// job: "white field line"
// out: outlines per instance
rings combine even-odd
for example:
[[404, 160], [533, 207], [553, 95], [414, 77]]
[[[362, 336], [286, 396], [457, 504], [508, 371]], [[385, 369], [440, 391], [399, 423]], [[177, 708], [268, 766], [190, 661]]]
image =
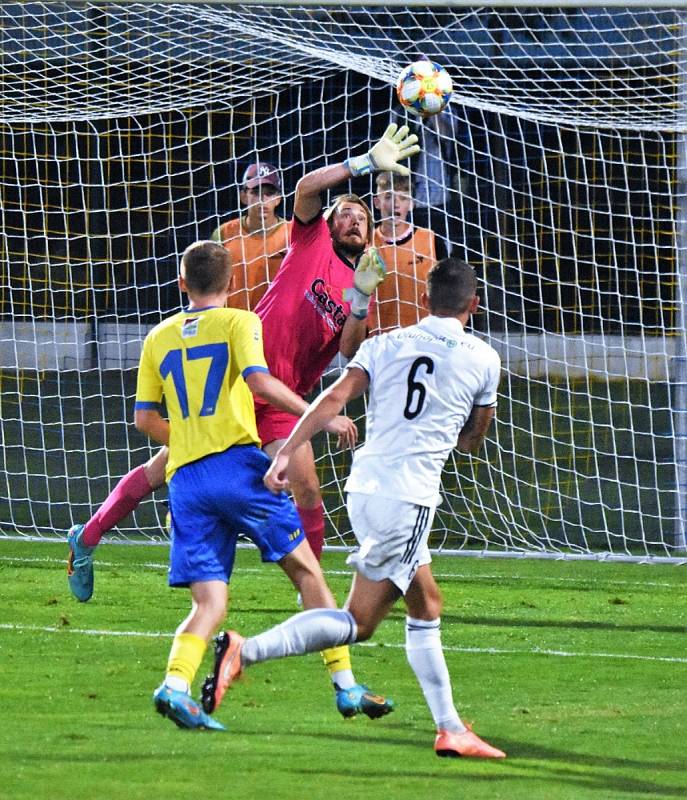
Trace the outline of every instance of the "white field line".
[[[619, 654], [599, 652], [582, 652], [555, 650], [542, 648], [522, 649], [513, 649], [466, 647], [444, 646], [443, 651], [448, 652], [495, 655], [522, 655], [526, 656], [539, 655], [558, 657], [573, 657], [593, 659], [615, 659], [675, 663], [687, 663], [687, 658], [682, 657], [656, 656], [648, 656], [636, 654]], [[40, 626], [17, 623], [0, 623], [0, 630], [15, 632], [67, 633], [80, 635], [95, 636], [158, 638], [172, 638], [174, 634], [157, 631], [115, 631], [99, 629], [87, 629], [73, 628], [69, 626]], [[405, 649], [405, 644], [397, 643], [366, 642], [356, 645], [362, 647], [374, 647], [381, 646], [394, 649]]]
[[[535, 577], [528, 575], [475, 574], [454, 572], [441, 572], [433, 571], [434, 577], [438, 579], [457, 579], [490, 581], [494, 580], [503, 581], [520, 580], [541, 582], [581, 584], [595, 584], [644, 588], [648, 587], [667, 588], [679, 588], [675, 583], [640, 580], [636, 581], [620, 580], [609, 578], [584, 578], [548, 576]], [[41, 563], [61, 565], [66, 564], [66, 557], [63, 559], [47, 557], [22, 557], [0, 556], [0, 562], [7, 562], [19, 564]], [[241, 573], [270, 576], [263, 568], [245, 568], [237, 567], [234, 571], [235, 575]], [[165, 563], [146, 562], [136, 565], [145, 568], [166, 571], [169, 565]], [[126, 564], [122, 563], [95, 560], [96, 567], [125, 568]], [[343, 570], [329, 569], [324, 571], [325, 575], [352, 576], [353, 570]]]

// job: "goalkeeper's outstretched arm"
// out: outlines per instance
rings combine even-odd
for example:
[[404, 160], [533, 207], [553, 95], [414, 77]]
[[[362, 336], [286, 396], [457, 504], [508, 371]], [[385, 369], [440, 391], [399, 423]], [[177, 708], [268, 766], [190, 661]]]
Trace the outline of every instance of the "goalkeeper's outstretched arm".
[[399, 127], [393, 123], [388, 126], [380, 140], [364, 155], [351, 158], [342, 163], [320, 168], [304, 175], [297, 184], [294, 205], [294, 214], [301, 222], [306, 223], [313, 219], [320, 211], [322, 207], [321, 193], [349, 178], [378, 171], [392, 171], [405, 176], [410, 172], [408, 167], [399, 163], [420, 151], [417, 135], [409, 133], [409, 128], [405, 126]]
[[320, 168], [304, 175], [298, 182], [296, 186], [293, 212], [299, 221], [307, 223], [316, 217], [322, 208], [322, 202], [321, 193], [339, 184], [351, 176], [350, 170], [343, 163]]

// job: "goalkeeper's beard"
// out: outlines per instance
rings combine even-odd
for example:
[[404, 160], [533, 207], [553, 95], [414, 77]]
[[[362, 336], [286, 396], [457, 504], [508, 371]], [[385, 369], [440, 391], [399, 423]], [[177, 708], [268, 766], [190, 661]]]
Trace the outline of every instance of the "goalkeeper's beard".
[[337, 254], [349, 260], [355, 261], [364, 251], [366, 246], [364, 242], [347, 242], [340, 239], [333, 239], [333, 245], [334, 249]]

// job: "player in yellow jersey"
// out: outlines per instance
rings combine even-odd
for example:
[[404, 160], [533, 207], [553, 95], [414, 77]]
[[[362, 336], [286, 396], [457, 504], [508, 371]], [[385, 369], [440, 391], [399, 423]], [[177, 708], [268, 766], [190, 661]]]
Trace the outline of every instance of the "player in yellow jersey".
[[244, 173], [240, 191], [240, 199], [245, 208], [245, 213], [226, 221], [215, 230], [211, 238], [220, 243], [231, 253], [233, 269], [232, 284], [227, 303], [230, 307], [253, 311], [278, 271], [289, 245], [288, 222], [277, 213], [282, 201], [282, 184], [278, 170], [273, 165], [263, 162], [256, 162], [248, 166]]
[[421, 298], [429, 271], [436, 261], [434, 233], [429, 229], [415, 226], [408, 220], [413, 204], [409, 177], [381, 171], [376, 178], [376, 192], [373, 203], [383, 219], [375, 229], [373, 243], [387, 267], [387, 275], [384, 282], [378, 286], [376, 294], [377, 301], [372, 328], [374, 332], [385, 332], [395, 328], [415, 324], [427, 315], [421, 303]]
[[[169, 657], [165, 679], [154, 693], [154, 707], [181, 727], [221, 730], [225, 727], [204, 712], [189, 691], [207, 647], [207, 643], [227, 614], [227, 583], [232, 573], [238, 532], [246, 534], [259, 548], [263, 561], [277, 562], [311, 606], [337, 607], [303, 532], [295, 507], [286, 494], [272, 495], [261, 482], [270, 461], [260, 448], [252, 397], [257, 395], [293, 414], [301, 415], [307, 407], [306, 402], [269, 373], [263, 356], [261, 322], [254, 313], [224, 307], [231, 280], [231, 257], [226, 250], [214, 242], [198, 242], [187, 248], [182, 258], [178, 285], [189, 297], [189, 307], [158, 324], [145, 338], [139, 367], [135, 409], [136, 429], [169, 448], [167, 475], [172, 524], [169, 577], [170, 587], [189, 587], [192, 599], [192, 610], [177, 629]], [[328, 430], [338, 435], [341, 443], [354, 444], [357, 432], [351, 420], [340, 416]], [[161, 404], [164, 399], [168, 420], [161, 415]]]
[[[249, 165], [243, 175], [240, 193], [241, 202], [246, 206], [245, 214], [224, 223], [212, 233], [212, 239], [222, 244], [232, 256], [232, 284], [227, 305], [233, 308], [252, 310], [267, 288], [280, 266], [288, 245], [288, 223], [275, 213], [282, 201], [282, 183], [278, 171], [271, 164], [255, 162]], [[93, 594], [93, 577], [92, 554], [104, 534], [129, 514], [155, 489], [163, 485], [166, 468], [167, 451], [163, 448], [146, 463], [136, 467], [122, 477], [102, 504], [86, 523], [73, 525], [68, 534], [70, 549], [67, 569], [70, 591], [82, 602], [87, 602]]]

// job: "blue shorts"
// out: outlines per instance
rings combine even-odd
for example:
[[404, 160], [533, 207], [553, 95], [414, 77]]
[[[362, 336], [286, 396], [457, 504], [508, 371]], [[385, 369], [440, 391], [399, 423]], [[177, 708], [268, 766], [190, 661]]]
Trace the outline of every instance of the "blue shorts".
[[169, 586], [186, 586], [194, 582], [216, 580], [228, 582], [232, 572], [238, 535], [243, 534], [254, 542], [261, 552], [262, 560], [268, 562], [279, 561], [304, 540], [302, 525], [294, 504], [285, 493], [273, 494], [263, 485], [263, 477], [270, 464], [269, 457], [254, 445], [236, 446], [182, 466], [174, 474], [169, 484], [169, 499], [171, 515], [171, 544], [169, 578]]

